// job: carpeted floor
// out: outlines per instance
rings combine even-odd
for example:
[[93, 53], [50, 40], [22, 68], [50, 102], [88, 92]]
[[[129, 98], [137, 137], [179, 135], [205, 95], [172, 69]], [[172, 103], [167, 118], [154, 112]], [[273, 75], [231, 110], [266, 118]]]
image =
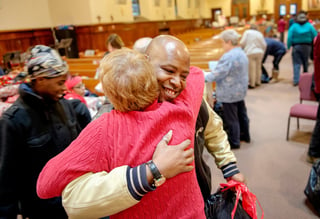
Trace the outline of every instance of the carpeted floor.
[[[290, 218], [299, 219], [306, 219], [319, 218], [307, 205], [305, 196], [303, 192], [307, 182], [311, 166], [306, 160], [307, 151], [311, 135], [315, 121], [300, 120], [300, 130], [297, 130], [296, 122], [295, 118], [291, 120], [290, 134], [290, 140], [286, 142], [286, 133], [288, 116], [290, 107], [299, 101], [299, 95], [298, 86], [294, 87], [292, 81], [293, 74], [291, 56], [291, 50], [284, 57], [280, 64], [280, 81], [276, 83], [263, 84], [259, 87], [248, 91], [246, 99], [245, 99], [250, 120], [251, 143], [242, 143], [240, 149], [233, 150], [238, 160], [238, 165], [242, 173], [246, 176], [249, 189], [256, 195], [262, 206], [266, 219], [286, 219]], [[212, 167], [213, 175], [213, 190], [218, 189], [219, 183], [224, 182], [221, 171], [217, 169], [208, 154], [204, 155]], [[270, 76], [272, 65], [272, 57], [269, 57], [265, 64]], [[313, 64], [311, 63], [309, 67], [309, 72], [313, 72]], [[260, 210], [258, 215], [261, 216]]]

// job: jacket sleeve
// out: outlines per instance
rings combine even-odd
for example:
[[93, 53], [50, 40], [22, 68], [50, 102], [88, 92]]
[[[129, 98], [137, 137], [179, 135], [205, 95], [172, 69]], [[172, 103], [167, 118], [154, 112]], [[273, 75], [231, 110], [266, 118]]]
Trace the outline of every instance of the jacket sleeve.
[[246, 47], [246, 42], [247, 32], [244, 32], [244, 33], [239, 43], [242, 49], [244, 49], [245, 45]]
[[287, 49], [289, 50], [291, 48], [292, 44], [292, 34], [294, 26], [291, 26], [288, 31], [287, 42]]
[[240, 172], [236, 164], [236, 158], [234, 154], [231, 150], [227, 135], [223, 128], [223, 124], [222, 120], [210, 107], [207, 102], [207, 106], [209, 115], [209, 119], [206, 127], [204, 132], [205, 138], [205, 144], [208, 151], [215, 159], [215, 164], [216, 162], [217, 167], [221, 169], [225, 178], [230, 177]]
[[206, 74], [205, 78], [206, 82], [220, 81], [224, 79], [228, 76], [228, 72], [229, 73], [233, 63], [231, 62], [233, 61], [229, 55], [228, 53], [227, 53], [223, 55], [218, 62], [217, 65], [213, 71], [207, 74]]
[[[20, 150], [22, 149], [20, 139], [24, 138], [19, 133], [14, 122], [10, 121], [7, 117], [9, 113], [5, 112], [7, 113], [0, 118], [0, 132], [1, 130], [0, 139], [0, 218], [11, 218], [10, 215], [17, 215], [18, 203], [18, 192], [20, 187], [19, 183], [24, 181], [20, 179], [23, 174], [15, 174], [21, 171], [21, 165], [20, 167], [22, 161], [21, 156], [22, 152]], [[12, 111], [15, 106], [13, 106], [6, 111]]]
[[67, 185], [62, 194], [62, 199], [63, 205], [70, 219], [74, 218], [81, 219], [98, 218], [117, 213], [130, 207], [140, 202], [132, 196], [128, 188], [126, 175], [128, 171], [128, 166], [122, 166], [112, 170], [108, 173], [104, 171], [96, 173], [88, 173], [74, 180]]
[[67, 100], [71, 103], [74, 110], [76, 114], [77, 120], [82, 130], [83, 129], [91, 122], [91, 116], [89, 111], [86, 105], [79, 100], [77, 99], [70, 99], [72, 100]]

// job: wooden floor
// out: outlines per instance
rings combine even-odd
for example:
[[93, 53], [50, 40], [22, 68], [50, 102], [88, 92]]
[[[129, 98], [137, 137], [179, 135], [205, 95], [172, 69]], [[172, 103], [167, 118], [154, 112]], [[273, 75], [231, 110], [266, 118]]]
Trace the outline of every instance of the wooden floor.
[[[306, 198], [303, 192], [307, 182], [311, 166], [306, 160], [307, 153], [311, 135], [315, 121], [300, 120], [300, 131], [296, 130], [296, 119], [291, 119], [290, 140], [286, 142], [286, 131], [289, 112], [290, 107], [299, 101], [299, 96], [298, 87], [292, 86], [293, 71], [291, 57], [291, 51], [289, 51], [280, 63], [280, 82], [273, 84], [264, 84], [252, 90], [248, 90], [247, 98], [245, 99], [250, 120], [251, 143], [242, 143], [240, 149], [233, 150], [238, 160], [238, 165], [242, 173], [246, 176], [249, 188], [257, 197], [263, 208], [266, 219], [309, 219], [318, 218], [306, 203]], [[217, 169], [211, 157], [207, 153], [205, 156], [213, 170], [213, 184], [214, 192], [218, 187], [220, 182], [224, 182], [221, 171]], [[271, 64], [272, 58], [269, 57], [266, 64], [268, 71], [271, 72], [272, 65]], [[313, 72], [313, 63], [309, 68], [309, 72]]]

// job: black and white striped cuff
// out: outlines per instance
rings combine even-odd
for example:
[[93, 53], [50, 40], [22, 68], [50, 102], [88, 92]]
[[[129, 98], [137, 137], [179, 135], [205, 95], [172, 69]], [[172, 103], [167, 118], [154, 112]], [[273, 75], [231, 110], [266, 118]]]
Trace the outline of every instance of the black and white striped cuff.
[[235, 162], [232, 162], [222, 167], [221, 170], [225, 179], [234, 175], [238, 173], [240, 173], [240, 172]]
[[150, 186], [147, 179], [146, 172], [146, 164], [143, 164], [133, 168], [128, 167], [126, 174], [127, 179], [127, 183], [128, 189], [131, 194], [136, 200], [140, 201], [145, 194], [151, 191], [155, 190], [155, 187]]

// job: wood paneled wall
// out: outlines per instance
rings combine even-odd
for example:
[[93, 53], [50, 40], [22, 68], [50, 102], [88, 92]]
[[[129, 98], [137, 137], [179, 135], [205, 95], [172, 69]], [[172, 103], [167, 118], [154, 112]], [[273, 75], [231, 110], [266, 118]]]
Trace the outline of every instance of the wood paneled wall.
[[38, 44], [51, 45], [53, 45], [53, 38], [51, 29], [47, 28], [49, 29], [40, 29], [24, 30], [2, 31], [0, 33], [0, 55], [1, 59], [4, 54], [8, 52], [17, 51], [25, 52], [30, 46]]
[[[120, 35], [127, 47], [131, 47], [138, 38], [149, 36], [147, 37], [154, 37], [160, 34], [164, 33], [173, 35], [196, 29], [199, 25], [196, 19], [192, 19], [188, 20], [158, 21], [123, 23], [116, 23], [75, 26], [77, 37], [78, 51], [84, 51], [87, 49], [98, 49], [102, 51], [106, 50], [105, 42], [109, 34], [116, 33]], [[42, 44], [50, 46], [54, 46], [54, 37], [50, 28], [43, 28], [41, 29], [13, 30], [11, 31], [0, 31], [0, 59], [2, 59], [3, 55], [8, 52], [17, 51], [25, 52], [30, 47], [38, 44]]]
[[312, 11], [308, 11], [308, 17], [313, 20], [320, 19], [320, 10], [310, 10]]
[[106, 46], [105, 43], [109, 34], [116, 33], [122, 38], [124, 42], [127, 47], [131, 47], [138, 38], [145, 37], [154, 37], [162, 33], [171, 34], [173, 35], [196, 29], [196, 20], [177, 20], [175, 21], [170, 21], [162, 22], [164, 21], [148, 22], [124, 23], [102, 24], [98, 25], [82, 26], [78, 26], [76, 27], [78, 46], [79, 51], [83, 51], [87, 49], [93, 49], [106, 50]]

